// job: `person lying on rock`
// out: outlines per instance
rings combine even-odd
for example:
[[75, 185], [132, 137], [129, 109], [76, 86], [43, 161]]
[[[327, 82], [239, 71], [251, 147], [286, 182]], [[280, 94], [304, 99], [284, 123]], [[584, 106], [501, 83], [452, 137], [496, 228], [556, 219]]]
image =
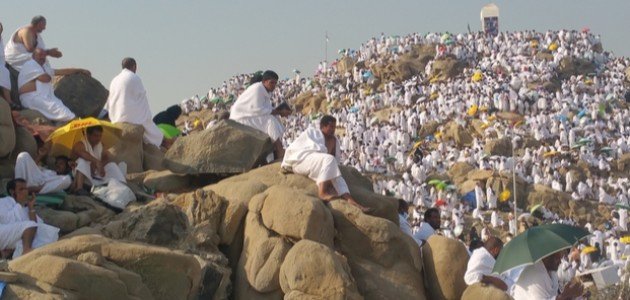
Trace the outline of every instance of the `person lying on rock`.
[[89, 194], [82, 188], [86, 183], [93, 186], [104, 185], [111, 179], [117, 180], [126, 184], [126, 179], [123, 172], [119, 166], [110, 160], [108, 153], [103, 148], [102, 140], [103, 130], [102, 126], [93, 126], [87, 128], [83, 139], [75, 144], [73, 148], [73, 154], [77, 156], [75, 174], [74, 189], [75, 193], [85, 195]]
[[230, 112], [230, 119], [263, 132], [271, 138], [274, 144], [274, 158], [278, 160], [283, 158], [285, 150], [283, 147], [281, 139], [284, 133], [285, 129], [275, 116], [280, 113], [272, 108], [271, 96], [276, 87], [279, 76], [273, 71], [267, 70], [262, 75], [261, 82], [256, 82], [249, 86], [237, 99], [232, 106]]
[[338, 166], [338, 160], [340, 153], [339, 142], [335, 136], [336, 120], [333, 116], [327, 115], [321, 118], [319, 129], [310, 127], [299, 136], [287, 149], [281, 166], [285, 170], [289, 170], [296, 174], [306, 175], [317, 183], [319, 197], [325, 201], [329, 201], [335, 198], [340, 197], [346, 200], [366, 213], [371, 212], [373, 209], [362, 206], [352, 196]]
[[0, 249], [3, 257], [11, 257], [16, 258], [31, 251], [33, 249], [57, 241], [59, 229], [55, 227], [46, 224], [37, 216], [34, 208], [35, 202], [35, 198], [33, 194], [29, 194], [26, 181], [20, 178], [16, 178], [7, 183], [6, 189], [10, 196], [0, 198]]
[[60, 99], [55, 96], [52, 81], [55, 75], [69, 75], [77, 73], [81, 73], [90, 76], [90, 72], [86, 70], [76, 68], [52, 69], [46, 61], [46, 51], [37, 47], [33, 52], [32, 59], [24, 63], [18, 77], [18, 90], [21, 103], [23, 107], [39, 111], [48, 119], [52, 121], [63, 122], [74, 119], [76, 116]]
[[[55, 170], [49, 170], [39, 166], [33, 158], [27, 152], [23, 152], [17, 155], [15, 166], [15, 176], [26, 180], [29, 192], [43, 194], [60, 192], [70, 187], [72, 183], [72, 179], [70, 175], [70, 169], [67, 156], [58, 156], [55, 161]], [[40, 161], [39, 156], [37, 161]]]

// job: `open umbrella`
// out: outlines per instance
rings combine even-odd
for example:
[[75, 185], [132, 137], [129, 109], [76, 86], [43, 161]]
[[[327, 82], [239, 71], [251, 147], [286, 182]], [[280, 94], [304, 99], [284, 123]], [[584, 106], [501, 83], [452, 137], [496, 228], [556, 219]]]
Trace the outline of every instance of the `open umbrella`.
[[494, 266], [493, 272], [500, 273], [519, 267], [533, 264], [552, 254], [562, 250], [569, 249], [581, 239], [589, 235], [589, 232], [581, 228], [576, 227], [563, 224], [546, 224], [531, 228], [524, 232], [518, 235], [505, 245], [498, 257]]
[[157, 126], [166, 138], [171, 139], [180, 135], [182, 133], [181, 132], [178, 128], [173, 126], [169, 124], [158, 124]]
[[555, 151], [548, 151], [543, 154], [543, 157], [546, 158], [555, 156], [559, 154], [559, 152]]
[[542, 203], [541, 203], [539, 204], [538, 204], [534, 206], [530, 209], [530, 213], [532, 214], [541, 207], [542, 207]]
[[85, 130], [90, 127], [99, 126], [103, 127], [103, 133], [101, 142], [104, 150], [114, 145], [118, 141], [121, 131], [119, 127], [107, 121], [99, 120], [92, 117], [74, 120], [64, 126], [57, 129], [51, 134], [47, 140], [52, 142], [52, 146], [51, 155], [56, 156], [60, 155], [71, 156], [73, 146], [84, 138]]
[[499, 198], [500, 202], [504, 202], [510, 199], [511, 195], [511, 191], [509, 190], [505, 190], [499, 194]]

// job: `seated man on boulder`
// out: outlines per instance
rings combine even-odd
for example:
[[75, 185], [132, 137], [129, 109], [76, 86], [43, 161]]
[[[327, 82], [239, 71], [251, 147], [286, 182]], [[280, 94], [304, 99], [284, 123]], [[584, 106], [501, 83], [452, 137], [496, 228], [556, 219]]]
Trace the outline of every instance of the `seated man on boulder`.
[[472, 285], [479, 282], [492, 285], [499, 289], [505, 291], [509, 288], [508, 283], [513, 284], [506, 276], [491, 275], [496, 260], [503, 247], [503, 242], [496, 237], [492, 236], [485, 241], [483, 247], [475, 249], [469, 259], [464, 279], [467, 285]]
[[336, 119], [329, 114], [321, 118], [319, 129], [310, 127], [305, 131], [287, 148], [282, 164], [282, 168], [286, 170], [290, 170], [296, 174], [306, 175], [317, 183], [319, 197], [325, 201], [329, 201], [335, 198], [340, 197], [344, 199], [364, 212], [371, 212], [372, 210], [361, 205], [351, 196], [347, 185], [338, 166], [338, 159], [340, 156], [339, 142], [335, 136], [336, 123]]
[[263, 132], [269, 136], [274, 144], [274, 155], [275, 159], [282, 159], [284, 155], [284, 150], [281, 139], [284, 132], [284, 127], [275, 116], [281, 112], [273, 109], [271, 101], [271, 93], [275, 90], [278, 79], [278, 75], [274, 72], [269, 70], [263, 73], [261, 82], [256, 82], [251, 85], [239, 96], [230, 109], [230, 119], [251, 127]]
[[47, 225], [37, 216], [34, 208], [35, 200], [34, 196], [29, 194], [25, 180], [17, 178], [8, 183], [6, 187], [9, 196], [0, 199], [0, 248], [4, 257], [10, 257], [12, 251], [12, 257], [15, 258], [27, 253], [33, 249], [57, 241], [59, 229], [53, 226]]
[[143, 139], [145, 143], [154, 145], [158, 148], [162, 146], [168, 148], [173, 141], [165, 139], [163, 134], [153, 121], [146, 90], [140, 77], [136, 74], [137, 66], [135, 59], [127, 57], [122, 60], [122, 71], [111, 81], [110, 86], [108, 99], [105, 108], [109, 114], [109, 118], [112, 123], [124, 122], [144, 126], [144, 132]]
[[[23, 152], [17, 155], [15, 166], [15, 174], [16, 178], [23, 178], [27, 182], [27, 186], [30, 192], [43, 194], [60, 192], [69, 188], [72, 183], [72, 179], [70, 175], [70, 170], [67, 158], [62, 156], [56, 158], [55, 166], [55, 170], [48, 170], [40, 167], [30, 155], [28, 152]], [[39, 157], [37, 161], [40, 161]]]
[[89, 194], [83, 188], [84, 184], [89, 184], [93, 186], [104, 185], [111, 179], [117, 180], [121, 182], [125, 183], [126, 179], [123, 172], [116, 163], [110, 161], [107, 151], [104, 151], [101, 141], [103, 132], [102, 126], [93, 126], [86, 129], [86, 133], [83, 139], [75, 144], [72, 151], [77, 157], [75, 173], [74, 189], [77, 194]]
[[32, 18], [31, 23], [28, 25], [21, 27], [13, 33], [5, 48], [6, 62], [14, 69], [19, 72], [21, 72], [22, 66], [29, 60], [36, 49], [40, 49], [44, 51], [45, 55], [57, 58], [61, 57], [62, 53], [56, 48], [46, 49], [41, 33], [46, 29], [47, 20], [43, 16], [39, 15]]
[[55, 75], [69, 75], [77, 73], [83, 73], [90, 76], [89, 70], [71, 68], [65, 69], [52, 69], [46, 62], [46, 52], [40, 48], [36, 48], [33, 53], [33, 58], [24, 64], [18, 76], [18, 87], [21, 103], [23, 107], [39, 111], [48, 119], [52, 121], [65, 122], [74, 119], [76, 116], [70, 109], [66, 107], [60, 99], [55, 96], [52, 81]]

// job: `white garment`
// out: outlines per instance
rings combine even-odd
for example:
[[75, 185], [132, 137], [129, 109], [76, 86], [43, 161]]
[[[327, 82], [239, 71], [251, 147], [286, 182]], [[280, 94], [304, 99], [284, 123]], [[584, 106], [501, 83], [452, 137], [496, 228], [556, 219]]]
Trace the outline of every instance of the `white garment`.
[[[91, 185], [96, 186], [103, 185], [107, 184], [110, 179], [114, 179], [124, 183], [126, 183], [126, 179], [124, 173], [118, 165], [113, 162], [109, 162], [103, 167], [106, 175], [102, 178], [96, 178], [92, 176], [91, 167], [91, 162], [86, 160], [82, 158], [78, 158], [76, 162], [77, 164], [74, 172], [79, 172], [83, 174]], [[82, 141], [86, 149], [86, 151], [96, 158], [100, 160], [102, 156], [103, 146], [101, 142], [93, 148], [86, 140]]]
[[430, 224], [426, 222], [422, 222], [420, 225], [419, 229], [413, 234], [413, 238], [418, 242], [423, 241], [421, 242], [426, 242], [431, 235], [435, 234], [435, 230]]
[[557, 276], [555, 272], [548, 272], [545, 267], [542, 261], [540, 261], [532, 265], [525, 267], [515, 284], [512, 291], [512, 295], [515, 300], [528, 300], [530, 299], [551, 300], [555, 299], [558, 294], [559, 285]]
[[[4, 48], [4, 50], [6, 57], [6, 62], [19, 72], [21, 72], [22, 66], [28, 61], [32, 58], [32, 53], [28, 51], [23, 43], [18, 43], [14, 42], [15, 37], [19, 30], [27, 26], [18, 28], [12, 35], [8, 43]], [[41, 34], [37, 34], [37, 48], [45, 49], [45, 45]]]
[[15, 164], [15, 178], [21, 178], [27, 181], [27, 187], [42, 187], [39, 193], [42, 194], [60, 192], [66, 189], [71, 185], [72, 181], [71, 177], [68, 175], [58, 175], [53, 171], [39, 168], [28, 152], [22, 152], [17, 156]]
[[11, 90], [10, 74], [5, 64], [6, 63], [5, 59], [4, 46], [4, 42], [1, 36], [0, 39], [0, 87], [2, 87], [6, 89]]
[[143, 125], [145, 130], [143, 138], [146, 143], [160, 147], [164, 138], [163, 134], [152, 119], [152, 114], [148, 103], [147, 92], [143, 85], [142, 81], [138, 75], [128, 69], [124, 69], [110, 82], [109, 96], [105, 108], [109, 113], [109, 117], [112, 123], [126, 122], [132, 124]]
[[336, 157], [328, 154], [328, 150], [325, 144], [325, 138], [320, 129], [310, 127], [301, 134], [286, 150], [282, 165], [283, 168], [291, 169], [296, 174], [306, 175], [318, 184], [330, 180], [339, 196], [350, 192], [338, 166], [338, 158], [340, 155], [340, 147], [338, 139], [336, 139]]
[[399, 218], [399, 224], [401, 231], [410, 236], [413, 237], [413, 236], [410, 224], [409, 223], [407, 220], [407, 215], [405, 214], [398, 214]]
[[20, 205], [11, 197], [0, 198], [0, 249], [9, 249], [14, 248], [13, 258], [17, 258], [22, 254], [23, 248], [21, 237], [26, 228], [37, 227], [37, 230], [31, 247], [36, 248], [57, 241], [59, 229], [53, 226], [48, 225], [43, 222], [41, 218], [37, 217], [37, 222], [30, 220], [28, 214], [28, 208]]
[[262, 83], [258, 82], [250, 86], [240, 95], [232, 106], [230, 112], [230, 119], [264, 132], [271, 137], [273, 142], [281, 138], [284, 132], [284, 128], [280, 122], [275, 116], [271, 115], [272, 109], [271, 96]]
[[508, 286], [508, 289], [511, 282], [505, 276], [491, 275], [495, 262], [495, 258], [489, 253], [485, 247], [481, 247], [474, 250], [468, 261], [467, 269], [465, 274], [464, 279], [467, 285], [471, 285], [482, 281], [483, 276], [493, 276], [498, 278], [505, 282]]
[[21, 104], [26, 108], [37, 110], [44, 115], [47, 119], [55, 121], [68, 121], [74, 119], [76, 116], [70, 109], [66, 107], [60, 99], [55, 96], [52, 82], [42, 82], [36, 79], [39, 75], [47, 74], [54, 79], [54, 70], [46, 64], [42, 66], [36, 61], [32, 59], [23, 64], [22, 69], [18, 76], [18, 89], [34, 79], [36, 87], [35, 91], [25, 93], [20, 95]]

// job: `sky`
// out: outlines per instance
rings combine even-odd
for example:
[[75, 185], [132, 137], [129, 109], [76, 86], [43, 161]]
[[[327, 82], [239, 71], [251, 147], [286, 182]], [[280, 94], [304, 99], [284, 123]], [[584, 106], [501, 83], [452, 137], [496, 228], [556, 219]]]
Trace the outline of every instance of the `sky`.
[[[28, 24], [33, 16], [41, 14], [47, 18], [47, 29], [42, 33], [48, 47], [57, 47], [64, 53], [61, 59], [50, 59], [54, 68], [77, 67], [88, 69], [107, 89], [112, 78], [120, 72], [120, 63], [123, 57], [134, 57], [138, 63], [138, 73], [147, 89], [153, 114], [196, 94], [205, 95], [210, 88], [220, 86], [222, 82], [235, 75], [269, 69], [276, 71], [282, 78], [293, 77], [292, 70], [297, 69], [307, 76], [312, 75], [318, 63], [324, 60], [326, 51], [325, 34], [329, 35], [328, 52], [329, 62], [336, 58], [338, 49], [356, 48], [369, 39], [384, 33], [388, 35], [403, 35], [415, 32], [466, 32], [469, 24], [472, 31], [481, 29], [479, 15], [481, 7], [490, 2], [471, 0], [386, 0], [267, 0], [263, 1], [227, 0], [67, 0], [47, 1], [25, 0], [15, 1], [3, 0], [0, 6], [0, 21], [4, 26], [3, 38], [6, 42], [18, 27]], [[580, 30], [585, 27], [602, 36], [604, 49], [618, 56], [630, 56], [630, 0], [595, 1], [573, 0], [505, 0], [493, 2], [500, 8], [500, 30], [514, 31], [519, 30], [575, 29]]]

